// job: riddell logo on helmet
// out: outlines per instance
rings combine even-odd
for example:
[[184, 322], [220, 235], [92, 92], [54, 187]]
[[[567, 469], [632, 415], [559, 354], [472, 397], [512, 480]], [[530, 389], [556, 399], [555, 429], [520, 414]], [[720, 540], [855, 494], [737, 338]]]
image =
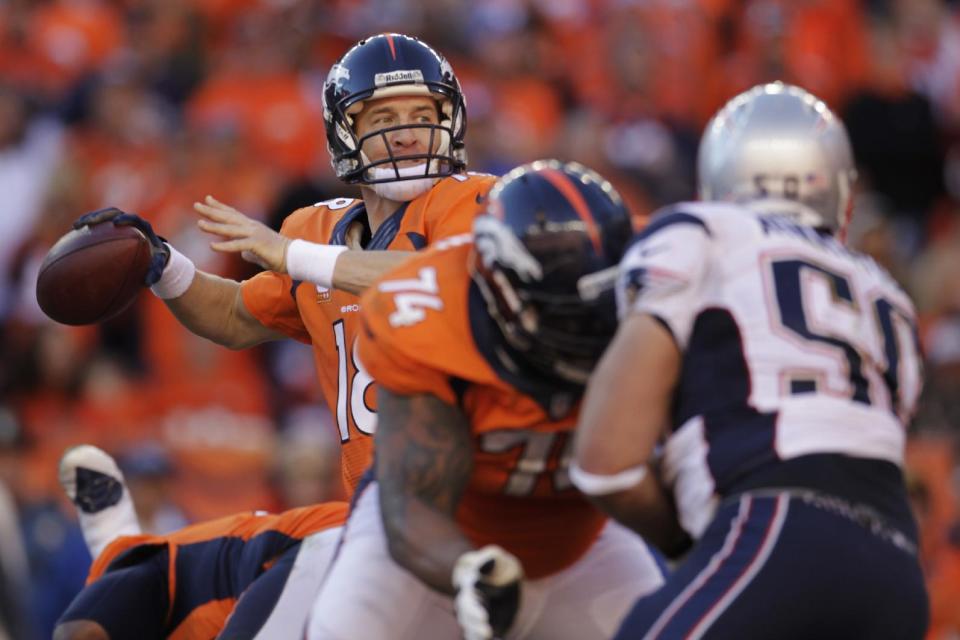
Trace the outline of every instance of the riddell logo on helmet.
[[375, 74], [374, 79], [375, 86], [380, 87], [392, 84], [423, 83], [424, 79], [422, 71], [418, 69], [400, 70], [391, 72], [379, 73]]

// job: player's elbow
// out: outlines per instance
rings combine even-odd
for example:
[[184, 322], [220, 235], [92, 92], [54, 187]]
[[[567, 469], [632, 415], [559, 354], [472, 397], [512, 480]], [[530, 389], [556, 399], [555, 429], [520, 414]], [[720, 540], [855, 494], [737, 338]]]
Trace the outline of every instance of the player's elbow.
[[243, 302], [242, 297], [238, 288], [221, 329], [211, 339], [221, 346], [236, 351], [243, 350], [274, 339], [281, 337], [272, 330], [266, 327], [249, 312]]

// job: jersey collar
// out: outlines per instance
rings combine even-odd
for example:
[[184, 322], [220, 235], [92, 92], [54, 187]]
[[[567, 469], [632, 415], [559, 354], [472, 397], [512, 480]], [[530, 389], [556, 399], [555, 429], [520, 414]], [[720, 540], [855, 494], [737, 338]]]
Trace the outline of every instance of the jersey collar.
[[[410, 202], [404, 202], [398, 209], [385, 220], [365, 244], [364, 249], [369, 250], [386, 250], [395, 238], [400, 228], [404, 214]], [[362, 223], [369, 228], [365, 205], [362, 201], [347, 211], [334, 227], [329, 244], [346, 246], [346, 233], [352, 223], [356, 221]]]

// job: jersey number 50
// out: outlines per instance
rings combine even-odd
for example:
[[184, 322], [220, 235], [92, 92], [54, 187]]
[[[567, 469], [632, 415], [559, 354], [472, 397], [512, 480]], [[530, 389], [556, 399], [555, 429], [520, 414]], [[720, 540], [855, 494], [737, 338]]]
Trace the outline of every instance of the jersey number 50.
[[[920, 388], [920, 364], [915, 327], [911, 316], [883, 296], [857, 296], [850, 278], [821, 265], [802, 259], [782, 259], [771, 261], [770, 266], [775, 286], [780, 325], [812, 348], [841, 355], [852, 401], [872, 405], [870, 380], [881, 379], [889, 397], [889, 408], [903, 420], [909, 419], [907, 408], [913, 405]], [[791, 379], [791, 393], [802, 393], [816, 390], [816, 381], [801, 377]], [[826, 282], [829, 301], [810, 294], [809, 283], [818, 279]], [[835, 318], [832, 323], [824, 318]]]

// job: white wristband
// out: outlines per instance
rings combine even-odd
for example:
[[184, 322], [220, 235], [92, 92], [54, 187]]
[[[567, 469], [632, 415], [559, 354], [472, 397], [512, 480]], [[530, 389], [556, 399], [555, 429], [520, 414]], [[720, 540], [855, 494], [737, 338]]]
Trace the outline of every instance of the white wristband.
[[611, 475], [602, 475], [586, 472], [575, 463], [569, 466], [569, 477], [573, 484], [585, 495], [594, 496], [607, 495], [631, 488], [639, 484], [647, 474], [647, 467], [643, 465], [636, 466]]
[[158, 297], [162, 299], [172, 299], [182, 296], [190, 286], [195, 276], [196, 268], [193, 262], [183, 254], [167, 243], [170, 253], [170, 258], [159, 280], [151, 287], [151, 291]]
[[287, 247], [286, 260], [286, 270], [292, 279], [307, 282], [329, 288], [333, 287], [332, 282], [335, 265], [338, 258], [341, 253], [348, 250], [346, 246], [323, 245], [295, 238]]

